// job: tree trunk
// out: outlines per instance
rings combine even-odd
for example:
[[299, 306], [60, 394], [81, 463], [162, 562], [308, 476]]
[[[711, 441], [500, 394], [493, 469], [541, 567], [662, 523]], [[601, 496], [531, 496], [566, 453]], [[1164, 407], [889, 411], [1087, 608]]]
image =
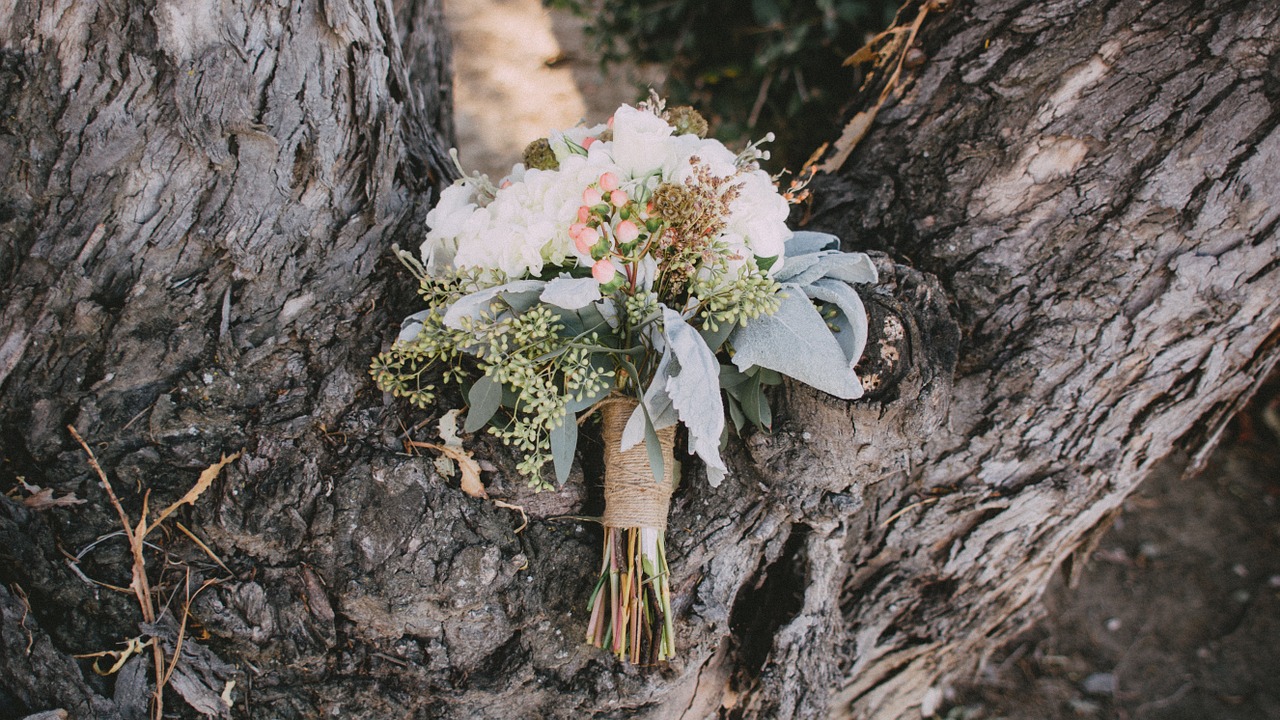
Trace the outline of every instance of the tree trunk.
[[[668, 531], [681, 656], [666, 668], [624, 668], [581, 641], [601, 531], [572, 517], [600, 512], [599, 447], [588, 447], [565, 489], [535, 497], [524, 490], [507, 452], [482, 435], [466, 442], [487, 464], [490, 494], [522, 506], [531, 518], [464, 494], [427, 458], [404, 455], [404, 438], [426, 439], [455, 396], [427, 414], [382, 399], [363, 372], [412, 303], [388, 245], [416, 246], [432, 186], [447, 178], [447, 54], [436, 4], [362, 5], [341, 0], [239, 11], [176, 2], [0, 3], [0, 174], [0, 298], [0, 389], [4, 490], [24, 482], [89, 499], [83, 506], [37, 510], [9, 497], [0, 501], [0, 715], [64, 708], [74, 717], [140, 717], [150, 672], [137, 658], [106, 680], [68, 656], [104, 650], [139, 634], [172, 639], [190, 584], [222, 578], [190, 603], [193, 621], [166, 708], [228, 694], [236, 717], [908, 717], [936, 708], [941, 688], [1033, 619], [1046, 580], [1081, 551], [1136, 483], [1167, 458], [1201, 459], [1229, 417], [1280, 357], [1279, 131], [1280, 12], [1269, 3], [1000, 0], [929, 14], [919, 42], [926, 57], [839, 174], [818, 179], [809, 227], [836, 231], [852, 246], [877, 248], [884, 282], [866, 294], [873, 332], [863, 371], [876, 389], [850, 404], [792, 384], [777, 393], [775, 431], [730, 444], [731, 478], [714, 490], [688, 462]], [[148, 489], [152, 509], [176, 501], [221, 454], [244, 450], [180, 520], [211, 549], [207, 555], [169, 522], [147, 558], [166, 622], [141, 628], [134, 598], [82, 580], [129, 585], [129, 554], [116, 537], [92, 544], [120, 525], [68, 424], [88, 440], [135, 522]]]

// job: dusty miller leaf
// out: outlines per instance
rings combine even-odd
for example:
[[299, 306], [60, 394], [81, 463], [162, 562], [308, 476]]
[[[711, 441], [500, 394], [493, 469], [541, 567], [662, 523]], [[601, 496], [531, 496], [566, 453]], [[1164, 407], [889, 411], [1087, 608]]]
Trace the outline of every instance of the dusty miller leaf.
[[401, 330], [397, 338], [397, 342], [410, 342], [416, 339], [421, 331], [423, 326], [423, 322], [433, 310], [429, 308], [413, 314], [407, 317], [402, 321]]
[[641, 402], [644, 407], [637, 407], [628, 420], [621, 437], [621, 451], [624, 452], [639, 443], [644, 438], [646, 415], [656, 431], [676, 424], [680, 420], [666, 388], [672, 372], [679, 372], [679, 366], [673, 355], [669, 350], [662, 355], [650, 385], [646, 390]]
[[579, 278], [568, 278], [562, 277], [551, 280], [542, 291], [540, 297], [541, 302], [568, 310], [577, 310], [584, 308], [601, 299], [600, 284], [593, 277]]
[[776, 314], [759, 318], [746, 326], [738, 328], [730, 339], [736, 351], [732, 361], [741, 371], [756, 366], [775, 370], [820, 390], [844, 399], [853, 399], [861, 396], [863, 391], [860, 383], [850, 367], [844, 352], [827, 327], [826, 323], [801, 288], [787, 283], [783, 288], [785, 295]]
[[697, 453], [708, 467], [722, 471], [726, 468], [719, 454], [719, 439], [724, 427], [724, 410], [721, 400], [719, 381], [720, 365], [700, 334], [682, 318], [680, 314], [668, 308], [663, 308], [664, 335], [668, 346], [668, 354], [673, 354], [678, 366], [678, 372], [673, 370], [666, 384], [666, 391], [682, 423], [688, 428], [691, 450]]
[[858, 293], [849, 285], [838, 280], [821, 279], [804, 289], [810, 298], [835, 305], [839, 311], [836, 324], [840, 331], [834, 335], [840, 344], [851, 367], [858, 362], [866, 345], [868, 336], [868, 322], [864, 306]]
[[795, 231], [785, 243], [785, 256], [789, 264], [795, 257], [827, 250], [838, 250], [841, 244], [838, 237], [832, 234], [809, 231]]
[[442, 323], [447, 327], [455, 329], [462, 329], [461, 318], [468, 317], [476, 319], [488, 312], [493, 301], [501, 295], [506, 293], [517, 294], [542, 289], [546, 282], [535, 280], [522, 280], [484, 289], [462, 297], [447, 309]]

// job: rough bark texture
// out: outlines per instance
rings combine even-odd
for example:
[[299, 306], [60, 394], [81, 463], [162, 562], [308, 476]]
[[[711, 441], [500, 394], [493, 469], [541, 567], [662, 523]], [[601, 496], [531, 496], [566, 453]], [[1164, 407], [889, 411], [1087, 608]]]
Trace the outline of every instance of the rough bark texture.
[[225, 578], [191, 606], [200, 629], [171, 709], [235, 680], [235, 717], [911, 717], [935, 702], [938, 688], [1036, 616], [1036, 595], [1155, 464], [1177, 450], [1199, 455], [1277, 357], [1280, 299], [1278, 13], [1270, 3], [1102, 1], [956, 3], [924, 25], [925, 62], [839, 175], [819, 181], [811, 227], [837, 231], [853, 246], [878, 248], [884, 282], [866, 295], [874, 336], [863, 372], [879, 382], [866, 399], [846, 404], [794, 385], [778, 391], [776, 431], [731, 444], [731, 478], [714, 490], [690, 462], [667, 530], [682, 656], [665, 668], [624, 668], [581, 641], [600, 536], [598, 526], [557, 516], [599, 514], [598, 445], [562, 491], [533, 497], [523, 489], [507, 453], [485, 437], [471, 438], [492, 494], [525, 506], [532, 523], [520, 533], [517, 513], [465, 495], [427, 459], [402, 455], [404, 432], [428, 440], [435, 416], [382, 401], [363, 371], [408, 306], [405, 275], [385, 259], [391, 241], [414, 245], [448, 132], [446, 51], [435, 5], [326, 2], [236, 10], [206, 3], [0, 2], [0, 107], [0, 298], [0, 390], [4, 489], [25, 481], [89, 499], [88, 505], [37, 511], [0, 498], [0, 715], [66, 708], [75, 717], [138, 717], [145, 676], [136, 664], [105, 680], [68, 655], [108, 649], [140, 632], [172, 638], [171, 627], [141, 628], [132, 599], [78, 578], [128, 584], [128, 556], [115, 540], [88, 547], [117, 523], [66, 423], [89, 439], [135, 518], [149, 487], [154, 508], [178, 498], [222, 451], [246, 450], [182, 520], [231, 568], [230, 576], [179, 535], [161, 538], [151, 577], [167, 596], [193, 575]]

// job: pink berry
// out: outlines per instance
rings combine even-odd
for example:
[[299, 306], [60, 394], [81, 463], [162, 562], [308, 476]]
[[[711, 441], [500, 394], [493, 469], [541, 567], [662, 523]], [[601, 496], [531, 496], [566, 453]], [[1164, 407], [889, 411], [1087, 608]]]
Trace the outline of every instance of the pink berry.
[[592, 187], [588, 187], [583, 194], [583, 203], [588, 206], [594, 206], [602, 202], [602, 193], [598, 188]]
[[590, 208], [585, 205], [579, 207], [577, 213], [577, 217], [580, 222], [584, 223], [588, 221], [590, 217]]
[[583, 231], [587, 229], [587, 224], [580, 222], [571, 224], [568, 231], [571, 238], [577, 238]]
[[629, 198], [626, 192], [622, 190], [613, 190], [610, 194], [610, 202], [616, 207], [621, 207], [627, 204]]
[[616, 269], [613, 264], [609, 259], [605, 258], [598, 261], [592, 266], [592, 276], [601, 284], [607, 283], [613, 279], [616, 273]]
[[600, 188], [605, 191], [613, 191], [618, 189], [619, 185], [619, 181], [616, 175], [610, 172], [606, 172], [600, 176], [599, 181]]
[[596, 142], [597, 138], [592, 136], [588, 136], [583, 140], [582, 147], [585, 149], [589, 149], [592, 144]]
[[575, 235], [571, 232], [571, 236], [578, 251], [584, 255], [590, 255], [591, 249], [599, 240], [600, 234], [595, 228], [585, 227]]
[[624, 243], [630, 242], [636, 240], [639, 236], [640, 232], [638, 226], [630, 220], [625, 220], [618, 223], [614, 231], [614, 234], [618, 241]]

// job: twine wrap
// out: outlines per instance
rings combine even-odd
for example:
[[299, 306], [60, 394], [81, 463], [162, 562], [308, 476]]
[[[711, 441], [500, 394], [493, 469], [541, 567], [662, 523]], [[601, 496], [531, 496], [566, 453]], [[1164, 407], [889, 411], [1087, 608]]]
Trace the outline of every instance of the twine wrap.
[[665, 531], [673, 483], [675, 425], [657, 432], [663, 460], [663, 483], [656, 482], [649, 461], [645, 442], [641, 442], [624, 452], [620, 451], [622, 432], [638, 403], [632, 398], [621, 397], [608, 400], [602, 405], [605, 473], [604, 483], [605, 503], [603, 522], [606, 527], [619, 528], [654, 528]]

